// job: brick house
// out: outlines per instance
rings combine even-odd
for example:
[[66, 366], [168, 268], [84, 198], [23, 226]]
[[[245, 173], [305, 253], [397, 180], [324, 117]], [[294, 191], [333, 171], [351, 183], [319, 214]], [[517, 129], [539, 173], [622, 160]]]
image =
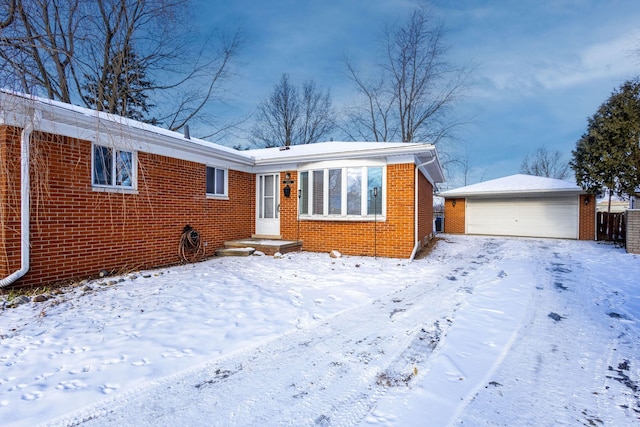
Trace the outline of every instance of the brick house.
[[562, 238], [586, 240], [594, 240], [596, 227], [596, 201], [594, 196], [588, 194], [576, 184], [561, 180], [543, 177], [518, 174], [438, 193], [445, 198], [444, 209], [444, 229], [446, 233], [534, 237]]
[[331, 142], [289, 147], [240, 151], [139, 122], [62, 103], [0, 91], [0, 189], [2, 232], [0, 240], [0, 287], [12, 285], [37, 285], [74, 278], [95, 276], [100, 270], [123, 272], [179, 263], [179, 242], [186, 224], [197, 230], [208, 257], [226, 241], [254, 236], [300, 241], [304, 251], [339, 251], [345, 254], [409, 258], [433, 235], [432, 201], [434, 186], [445, 179], [433, 144]]

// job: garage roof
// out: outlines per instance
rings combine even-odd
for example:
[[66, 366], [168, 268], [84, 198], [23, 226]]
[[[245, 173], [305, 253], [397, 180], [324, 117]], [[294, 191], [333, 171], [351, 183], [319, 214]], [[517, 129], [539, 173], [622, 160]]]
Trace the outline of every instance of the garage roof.
[[560, 195], [581, 194], [586, 192], [574, 183], [562, 180], [544, 177], [520, 174], [509, 176], [479, 183], [439, 193], [438, 195], [447, 198], [461, 197], [510, 195], [517, 196], [540, 194], [556, 194]]

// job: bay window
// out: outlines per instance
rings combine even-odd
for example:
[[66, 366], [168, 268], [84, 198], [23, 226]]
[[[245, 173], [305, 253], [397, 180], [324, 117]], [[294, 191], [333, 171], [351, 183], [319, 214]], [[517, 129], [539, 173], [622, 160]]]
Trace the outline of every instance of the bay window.
[[301, 217], [336, 219], [367, 219], [379, 216], [384, 219], [386, 200], [385, 188], [386, 182], [386, 168], [381, 166], [350, 167], [336, 167], [306, 170], [299, 172], [300, 197], [299, 202], [299, 213]]

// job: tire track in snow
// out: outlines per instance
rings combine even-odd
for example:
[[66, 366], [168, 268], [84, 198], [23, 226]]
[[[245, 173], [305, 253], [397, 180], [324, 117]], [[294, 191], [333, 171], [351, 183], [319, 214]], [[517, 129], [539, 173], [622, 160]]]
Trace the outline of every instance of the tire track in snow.
[[574, 242], [558, 241], [537, 241], [531, 251], [538, 257], [538, 270], [535, 275], [536, 288], [530, 310], [512, 348], [503, 363], [457, 421], [455, 425], [577, 425], [610, 426], [636, 425], [640, 407], [638, 394], [623, 382], [629, 365], [638, 364], [638, 335], [632, 332], [633, 322], [622, 323], [609, 313], [620, 312], [615, 299], [621, 297], [615, 290], [615, 284], [594, 280], [594, 273], [589, 262], [591, 242], [585, 242], [579, 253]]
[[58, 421], [53, 424], [94, 426], [127, 425], [179, 425], [182, 419], [201, 420], [203, 424], [214, 426], [276, 425], [351, 426], [359, 424], [388, 390], [398, 387], [411, 387], [426, 375], [432, 351], [454, 320], [456, 311], [473, 292], [474, 287], [497, 277], [494, 265], [499, 258], [496, 247], [502, 243], [490, 239], [469, 269], [468, 255], [460, 247], [460, 256], [447, 260], [453, 267], [445, 277], [425, 277], [423, 283], [408, 286], [393, 293], [337, 315], [309, 328], [295, 331], [255, 348], [245, 349], [221, 358], [204, 368], [176, 375], [144, 388], [98, 404]]

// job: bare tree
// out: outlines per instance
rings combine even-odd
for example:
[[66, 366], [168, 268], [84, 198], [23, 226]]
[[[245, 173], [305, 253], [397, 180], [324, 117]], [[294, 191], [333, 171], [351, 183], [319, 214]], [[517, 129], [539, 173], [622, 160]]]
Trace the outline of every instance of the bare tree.
[[381, 77], [375, 80], [365, 78], [360, 75], [351, 61], [347, 59], [346, 64], [349, 77], [362, 97], [362, 102], [346, 109], [344, 124], [341, 128], [350, 139], [380, 142], [393, 140], [397, 132], [397, 126], [393, 116], [395, 100], [394, 94], [386, 89], [385, 80]]
[[254, 144], [267, 147], [285, 146], [314, 143], [326, 137], [335, 127], [334, 114], [329, 90], [319, 90], [313, 80], [303, 83], [301, 92], [289, 80], [289, 76], [285, 73], [274, 87], [272, 94], [258, 105], [256, 120], [251, 132], [251, 137]]
[[[168, 128], [176, 130], [189, 121], [203, 117], [204, 107], [216, 97], [223, 82], [231, 76], [232, 64], [242, 49], [244, 40], [240, 32], [220, 36], [215, 44], [210, 43], [198, 45], [189, 25], [189, 0], [97, 0], [90, 2], [78, 0], [2, 0], [0, 4], [0, 77], [4, 85], [20, 91], [137, 118], [147, 107], [158, 106], [151, 113]], [[221, 46], [218, 52], [206, 51], [205, 46]], [[136, 111], [135, 100], [141, 104]], [[168, 98], [174, 102], [161, 102]]]
[[324, 91], [317, 89], [315, 82], [312, 79], [303, 83], [301, 101], [301, 116], [299, 142], [301, 144], [307, 144], [317, 142], [331, 133], [335, 127], [335, 120], [330, 91]]
[[48, 98], [71, 102], [71, 92], [73, 88], [73, 59], [75, 52], [75, 34], [68, 34], [76, 31], [82, 21], [78, 10], [79, 0], [59, 1], [35, 0], [31, 1], [17, 0], [9, 0], [0, 3], [1, 13], [5, 17], [0, 34], [0, 57], [2, 61], [0, 72], [3, 79], [2, 84], [13, 89], [31, 93], [40, 89], [45, 91]]
[[425, 141], [436, 143], [442, 139], [451, 136], [452, 129], [459, 124], [448, 116], [451, 107], [458, 99], [467, 79], [468, 71], [464, 68], [455, 67], [446, 60], [447, 48], [444, 42], [444, 30], [441, 23], [435, 22], [427, 6], [423, 5], [412, 11], [405, 23], [385, 31], [383, 35], [383, 61], [375, 70], [376, 78], [368, 78], [358, 71], [349, 59], [346, 64], [349, 77], [362, 96], [362, 102], [348, 111], [344, 131], [353, 139], [363, 138], [378, 141], [400, 140], [404, 142]]
[[560, 179], [565, 179], [569, 177], [569, 166], [568, 162], [563, 161], [561, 153], [557, 150], [549, 151], [544, 147], [540, 147], [532, 154], [527, 154], [523, 160], [520, 169], [521, 173], [538, 176]]

